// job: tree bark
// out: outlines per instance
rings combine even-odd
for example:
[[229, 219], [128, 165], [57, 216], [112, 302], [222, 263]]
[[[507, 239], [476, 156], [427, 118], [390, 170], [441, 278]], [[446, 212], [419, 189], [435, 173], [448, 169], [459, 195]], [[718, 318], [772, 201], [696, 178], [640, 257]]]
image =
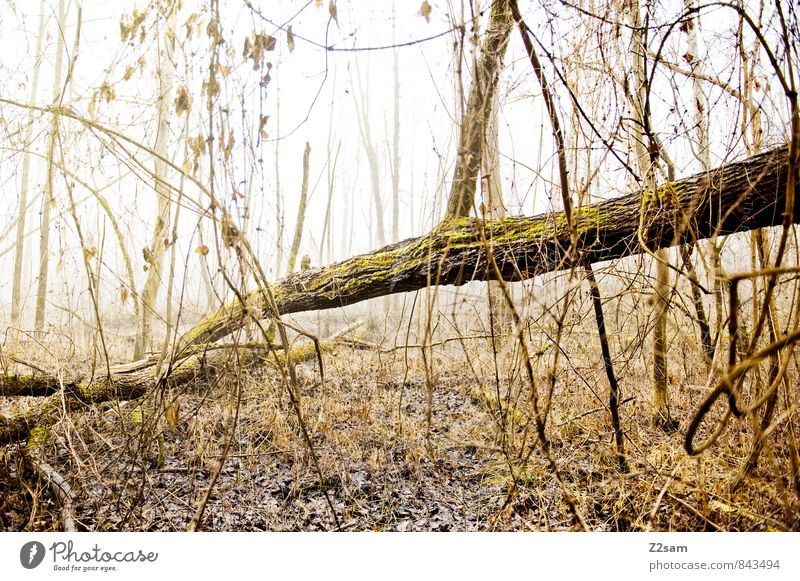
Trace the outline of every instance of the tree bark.
[[[44, 330], [49, 269], [49, 245], [51, 213], [51, 209], [55, 202], [54, 188], [55, 172], [55, 151], [58, 139], [59, 125], [59, 114], [54, 114], [51, 123], [52, 128], [49, 138], [47, 158], [48, 169], [46, 190], [42, 198], [42, 204], [39, 246], [39, 272], [37, 286], [34, 326], [37, 336], [41, 336]], [[54, 70], [53, 95], [53, 104], [61, 104], [63, 93], [61, 85], [62, 79], [62, 67], [64, 52], [63, 38], [57, 42]], [[58, 6], [58, 25], [60, 29], [64, 29], [66, 21], [64, 0], [60, 0]]]
[[[152, 332], [152, 321], [156, 311], [156, 304], [162, 284], [164, 260], [169, 240], [172, 203], [167, 185], [167, 174], [168, 168], [165, 162], [169, 140], [169, 122], [171, 99], [175, 75], [172, 44], [168, 41], [159, 50], [159, 94], [156, 136], [154, 150], [157, 155], [154, 161], [154, 173], [156, 200], [156, 222], [150, 247], [143, 249], [143, 255], [148, 271], [148, 275], [140, 294], [141, 309], [134, 349], [134, 360], [142, 359], [151, 348]], [[166, 26], [173, 30], [176, 16], [174, 9], [169, 15]]]
[[301, 243], [307, 206], [309, 175], [309, 159], [311, 150], [310, 143], [306, 141], [303, 158], [303, 169], [301, 189], [295, 228], [293, 240], [290, 251], [287, 268], [287, 275], [291, 274], [294, 270]]
[[481, 46], [480, 61], [475, 63], [467, 108], [462, 119], [458, 149], [458, 158], [455, 169], [446, 212], [448, 218], [469, 216], [474, 206], [478, 174], [484, 157], [483, 150], [503, 60], [514, 24], [508, 0], [494, 0], [491, 9], [488, 28]]
[[[11, 323], [13, 330], [12, 340], [16, 340], [18, 331], [21, 326], [22, 308], [21, 288], [25, 242], [25, 232], [28, 203], [29, 177], [31, 158], [31, 153], [27, 150], [24, 155], [22, 169], [15, 248], [15, 258], [12, 282]], [[31, 102], [35, 102], [38, 89], [39, 78], [41, 69], [42, 45], [45, 34], [45, 9], [43, 0], [40, 3], [40, 12], [39, 27], [37, 37], [36, 54], [30, 93]], [[32, 139], [34, 119], [34, 112], [30, 110], [25, 131], [25, 146], [30, 148]]]
[[[464, 218], [447, 221], [425, 236], [410, 239], [324, 267], [294, 273], [275, 283], [272, 288], [280, 314], [341, 307], [368, 299], [440, 285], [462, 285], [475, 280], [491, 280], [495, 278], [486, 260], [486, 244], [490, 244], [504, 280], [518, 281], [569, 267], [570, 231], [564, 213], [551, 213], [530, 217], [513, 217], [492, 221]], [[651, 251], [710, 237], [781, 224], [787, 185], [788, 148], [782, 147], [757, 156], [662, 186], [648, 194], [640, 191], [604, 202], [582, 207], [575, 217], [579, 246], [589, 263], [611, 260], [643, 252], [642, 240]], [[245, 303], [234, 301], [207, 317], [180, 339], [179, 349], [217, 340], [240, 328], [249, 318], [245, 309], [251, 309], [266, 317], [269, 311], [259, 291], [248, 294]], [[798, 222], [800, 211], [796, 206], [792, 220]]]

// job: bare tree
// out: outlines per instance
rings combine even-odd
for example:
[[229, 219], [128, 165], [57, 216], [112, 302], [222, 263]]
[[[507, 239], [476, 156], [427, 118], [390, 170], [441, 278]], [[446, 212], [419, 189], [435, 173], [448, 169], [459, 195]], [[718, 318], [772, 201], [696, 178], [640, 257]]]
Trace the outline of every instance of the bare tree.
[[[159, 46], [159, 71], [158, 75], [159, 91], [157, 111], [157, 130], [154, 148], [155, 155], [153, 176], [155, 181], [155, 189], [157, 207], [155, 224], [150, 245], [142, 250], [148, 274], [140, 295], [142, 308], [139, 327], [137, 332], [133, 356], [134, 360], [142, 359], [150, 348], [152, 336], [152, 322], [161, 285], [166, 248], [170, 244], [171, 202], [166, 160], [168, 156], [169, 134], [169, 121], [175, 73], [174, 56], [174, 46], [169, 35], [164, 35]], [[173, 6], [167, 16], [166, 23], [167, 28], [174, 28], [175, 20], [175, 9]]]
[[[31, 160], [31, 153], [27, 150], [24, 155], [21, 176], [21, 186], [18, 201], [18, 215], [16, 231], [15, 254], [12, 289], [11, 320], [12, 329], [19, 329], [21, 321], [21, 308], [22, 304], [21, 289], [25, 240], [25, 231], [28, 201], [29, 179]], [[45, 33], [45, 19], [44, 0], [40, 0], [40, 13], [33, 73], [30, 90], [30, 101], [35, 102], [37, 94], [41, 68], [42, 46]], [[25, 131], [25, 143], [29, 148], [33, 132], [34, 112], [30, 110]]]
[[295, 229], [292, 243], [288, 259], [287, 274], [291, 274], [294, 270], [302, 239], [303, 230], [307, 206], [309, 173], [309, 160], [311, 149], [310, 144], [306, 141], [303, 157], [303, 175], [299, 200]]
[[[632, 81], [633, 91], [630, 98], [633, 111], [632, 137], [636, 166], [645, 191], [653, 193], [651, 199], [656, 199], [656, 179], [655, 172], [659, 149], [652, 135], [653, 130], [650, 124], [647, 94], [648, 89], [647, 66], [647, 55], [645, 43], [646, 28], [642, 26], [642, 19], [640, 13], [639, 0], [627, 0], [626, 12], [632, 32]], [[653, 349], [653, 396], [654, 420], [665, 427], [671, 425], [668, 397], [667, 343], [667, 318], [669, 306], [670, 281], [669, 256], [668, 250], [661, 250], [656, 253], [654, 258], [656, 273], [653, 297], [654, 304]]]
[[[42, 199], [42, 204], [39, 246], [39, 270], [36, 299], [34, 328], [40, 336], [44, 332], [49, 268], [49, 248], [51, 211], [56, 202], [54, 190], [55, 171], [56, 167], [56, 148], [60, 126], [58, 114], [54, 114], [52, 119], [47, 154], [47, 179], [45, 192]], [[62, 73], [64, 53], [64, 40], [60, 35], [57, 43], [54, 70], [53, 93], [52, 103], [59, 106], [63, 98], [64, 92], [62, 85]], [[66, 18], [64, 0], [59, 0], [57, 25], [60, 30], [64, 30]]]
[[[507, 0], [496, 0], [492, 2], [488, 27], [481, 44], [479, 56], [474, 63], [472, 77], [466, 109], [461, 124], [458, 148], [458, 155], [447, 205], [446, 217], [451, 218], [468, 216], [472, 211], [475, 201], [478, 176], [483, 158], [482, 151], [486, 142], [487, 130], [491, 123], [499, 77], [510, 36], [514, 23]], [[491, 158], [496, 152], [489, 154], [486, 164], [491, 165]]]

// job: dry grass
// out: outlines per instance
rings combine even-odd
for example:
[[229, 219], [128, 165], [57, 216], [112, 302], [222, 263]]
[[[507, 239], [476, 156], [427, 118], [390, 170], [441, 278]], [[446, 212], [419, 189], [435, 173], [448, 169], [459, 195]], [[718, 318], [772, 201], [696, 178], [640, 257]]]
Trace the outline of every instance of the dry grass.
[[[217, 384], [166, 395], [160, 403], [110, 403], [66, 418], [49, 433], [43, 452], [71, 483], [77, 494], [76, 517], [82, 527], [97, 530], [184, 530], [219, 463], [226, 437], [232, 441], [200, 527], [209, 530], [328, 530], [335, 526], [323, 492], [327, 490], [343, 530], [573, 530], [576, 525], [564, 499], [565, 485], [591, 530], [800, 530], [800, 503], [789, 481], [790, 467], [783, 425], [770, 436], [757, 468], [736, 491], [730, 488], [750, 448], [754, 432], [747, 421], [734, 420], [712, 449], [695, 458], [683, 451], [683, 432], [665, 433], [652, 425], [649, 372], [642, 350], [624, 350], [631, 338], [616, 337], [620, 359], [616, 361], [625, 403], [621, 407], [630, 471], [619, 472], [606, 406], [607, 390], [598, 352], [592, 345], [590, 332], [565, 334], [545, 429], [565, 484], [561, 485], [544, 460], [533, 433], [530, 387], [520, 370], [520, 352], [509, 338], [495, 360], [490, 339], [464, 339], [432, 347], [423, 359], [420, 349], [381, 351], [340, 347], [324, 356], [325, 383], [314, 362], [298, 365], [302, 414], [319, 459], [323, 479], [317, 474], [284, 387], [274, 369], [256, 368], [230, 374]], [[16, 467], [17, 451], [6, 448], [0, 486], [16, 488], [19, 498], [6, 497], [17, 513], [27, 504], [27, 522], [20, 516], [0, 524], [7, 528], [58, 529], [56, 504], [31, 475]], [[676, 379], [671, 390], [673, 415], [685, 426], [705, 392], [705, 369], [675, 360]], [[547, 395], [553, 350], [532, 331], [532, 355], [541, 397]], [[431, 425], [427, 426], [428, 388], [432, 394]]]

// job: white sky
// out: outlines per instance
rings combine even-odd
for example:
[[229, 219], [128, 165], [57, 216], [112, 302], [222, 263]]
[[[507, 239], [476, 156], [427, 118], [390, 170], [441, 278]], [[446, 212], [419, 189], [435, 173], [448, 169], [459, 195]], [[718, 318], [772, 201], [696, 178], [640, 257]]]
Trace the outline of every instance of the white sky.
[[[231, 40], [231, 56], [222, 55], [233, 71], [222, 83], [222, 95], [230, 104], [230, 126], [240, 146], [250, 134], [253, 151], [234, 149], [227, 181], [217, 180], [215, 190], [234, 214], [249, 206], [249, 233], [274, 278], [275, 235], [275, 147], [279, 147], [281, 188], [285, 198], [285, 247], [290, 246], [300, 185], [302, 152], [307, 140], [312, 146], [309, 208], [301, 255], [307, 253], [319, 265], [319, 249], [328, 188], [326, 158], [341, 144], [334, 179], [331, 259], [340, 259], [375, 247], [369, 173], [356, 122], [354, 100], [360, 77], [365, 93], [372, 140], [379, 153], [387, 233], [391, 231], [389, 148], [392, 139], [393, 51], [327, 52], [300, 37], [339, 48], [374, 47], [423, 39], [452, 29], [451, 3], [433, 1], [430, 23], [419, 14], [419, 2], [339, 0], [338, 24], [329, 22], [326, 0], [320, 10], [309, 2], [253, 2], [272, 23], [291, 22], [295, 36], [294, 53], [287, 51], [285, 33], [254, 15], [239, 1], [221, 1], [224, 36]], [[454, 35], [449, 34], [399, 50], [401, 98], [401, 207], [400, 238], [421, 234], [439, 221], [455, 159], [456, 119]], [[105, 82], [115, 90], [115, 100], [96, 104], [97, 121], [152, 146], [155, 140], [157, 51], [151, 26], [143, 43], [132, 46], [120, 43], [120, 18], [145, 3], [85, 1], [78, 59], [65, 103], [88, 118], [91, 99]], [[536, 83], [518, 37], [514, 34], [501, 83], [502, 116], [500, 132], [504, 194], [509, 212], [529, 214], [548, 210], [553, 145]], [[140, 286], [143, 280], [141, 249], [150, 242], [155, 197], [150, 183], [129, 176], [112, 151], [99, 147], [98, 136], [65, 121], [70, 140], [64, 148], [68, 166], [84, 181], [101, 188], [124, 228]], [[0, 11], [0, 97], [28, 103], [39, 18], [39, 2], [6, 2]], [[0, 181], [4, 194], [0, 207], [0, 268], [10, 274], [13, 262], [13, 243], [22, 157], [19, 153], [27, 112], [6, 104], [0, 105]], [[62, 179], [56, 193], [58, 200], [51, 250], [53, 268], [51, 302], [69, 308], [86, 298], [85, 279]], [[589, 42], [580, 16], [553, 2], [521, 3], [527, 21], [550, 49], [563, 56]], [[92, 244], [103, 247], [105, 266], [102, 272], [112, 310], [131, 311], [115, 296], [124, 279], [114, 236], [88, 191], [76, 186], [79, 213]], [[176, 32], [187, 58], [178, 62], [178, 82], [186, 84], [195, 99], [188, 134], [198, 135], [207, 129], [199, 113], [204, 101], [199, 89], [210, 59], [196, 36], [186, 41], [185, 25], [197, 3], [184, 0]], [[738, 86], [739, 72], [730, 65], [736, 39], [730, 15], [718, 10], [702, 18], [706, 72]], [[683, 176], [699, 169], [681, 136], [688, 130], [678, 124], [671, 87], [663, 83], [653, 94], [654, 117]], [[44, 1], [47, 35], [36, 104], [51, 102], [55, 45], [63, 38], [70, 59], [76, 28], [76, 4], [67, 1], [67, 25], [61, 33], [55, 27], [56, 0]], [[255, 30], [278, 37], [279, 49], [269, 54], [272, 82], [259, 91], [257, 72], [240, 57], [245, 37]], [[714, 155], [728, 150], [737, 111], [735, 103], [716, 88], [707, 89], [714, 116], [711, 131]], [[191, 294], [199, 295], [192, 232], [198, 218], [185, 210], [180, 233], [178, 267], [187, 260]], [[45, 179], [44, 164], [37, 161], [31, 170], [28, 255], [36, 257], [39, 199]], [[776, 123], [767, 130], [774, 137], [785, 130], [785, 109], [774, 86], [767, 86], [761, 94]], [[611, 164], [600, 180], [608, 192], [625, 186], [626, 176]], [[175, 163], [184, 163], [182, 146], [174, 145], [184, 127], [185, 117], [170, 119]], [[45, 155], [47, 116], [38, 117], [32, 151]], [[280, 141], [255, 141], [259, 116], [269, 114], [269, 137], [284, 136]], [[686, 45], [682, 34], [675, 34], [664, 53], [679, 62]], [[26, 268], [26, 309], [32, 312], [36, 264]], [[0, 282], [0, 316], [7, 316], [10, 279]], [[614, 97], [599, 93], [595, 105], [610, 111], [616, 107]], [[566, 96], [561, 94], [562, 113], [568, 126], [574, 113]], [[678, 77], [680, 100], [689, 104], [688, 81]], [[195, 20], [198, 32], [204, 32], [209, 16], [200, 12]], [[659, 10], [674, 15], [682, 4], [670, 1]], [[148, 168], [153, 164], [146, 154], [134, 152]], [[130, 80], [121, 80], [127, 65], [135, 70]], [[263, 169], [253, 172], [253, 160], [263, 159]], [[547, 9], [557, 11], [559, 19], [549, 20]], [[596, 2], [595, 10], [604, 11], [606, 2]]]

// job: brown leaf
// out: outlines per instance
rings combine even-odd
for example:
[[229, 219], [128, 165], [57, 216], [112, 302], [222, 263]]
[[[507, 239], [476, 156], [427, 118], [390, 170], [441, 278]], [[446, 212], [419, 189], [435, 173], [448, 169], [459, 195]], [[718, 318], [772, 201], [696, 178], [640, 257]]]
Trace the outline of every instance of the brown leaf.
[[205, 245], [201, 245], [196, 248], [195, 252], [200, 255], [204, 256], [208, 255], [209, 251], [209, 247]]
[[179, 417], [179, 405], [176, 403], [167, 405], [165, 409], [165, 417], [168, 427], [172, 430], [174, 430], [177, 424]]
[[330, 17], [336, 22], [337, 26], [338, 26], [337, 12], [337, 8], [336, 4], [334, 0], [329, 0], [329, 5], [328, 5]]
[[295, 47], [294, 37], [292, 27], [292, 25], [289, 25], [287, 29], [287, 45], [290, 52], [291, 53], [292, 53]]
[[[232, 150], [235, 140], [234, 134], [232, 128], [229, 132], [227, 143], [224, 146], [223, 152], [225, 161], [228, 161], [230, 158]], [[223, 143], [225, 141], [223, 136]]]
[[129, 297], [129, 292], [127, 288], [123, 286], [120, 291], [120, 296], [122, 304], [126, 303]]
[[106, 83], [105, 82], [101, 85], [100, 90], [101, 96], [109, 103], [116, 99], [114, 88]]
[[423, 1], [420, 9], [419, 14], [424, 17], [427, 23], [431, 22], [430, 21], [430, 16], [432, 9], [430, 5], [427, 0]]
[[322, 0], [315, 0], [315, 5], [317, 8], [321, 8], [322, 4]]
[[268, 134], [265, 127], [269, 119], [269, 115], [265, 115], [260, 117], [259, 128], [259, 134], [263, 140], [268, 138]]
[[191, 107], [192, 103], [191, 97], [186, 89], [183, 85], [179, 85], [177, 92], [177, 95], [175, 101], [175, 110], [180, 118], [184, 113], [188, 113]]
[[251, 42], [249, 37], [246, 37], [244, 42], [244, 46], [242, 54], [243, 59], [246, 60], [251, 56], [252, 52], [252, 48]]

